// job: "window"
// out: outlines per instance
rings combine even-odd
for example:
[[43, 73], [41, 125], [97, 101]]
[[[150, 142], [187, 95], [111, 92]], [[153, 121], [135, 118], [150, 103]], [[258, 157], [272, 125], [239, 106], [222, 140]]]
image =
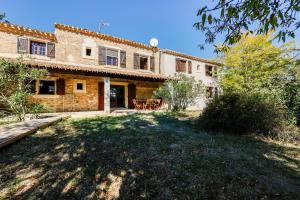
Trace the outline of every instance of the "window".
[[105, 64], [113, 66], [118, 66], [118, 50], [109, 49], [108, 48], [106, 53], [107, 55], [107, 63]]
[[142, 56], [140, 56], [140, 69], [143, 70], [148, 70], [148, 57]]
[[55, 95], [55, 80], [40, 80], [39, 83], [39, 94], [46, 95]]
[[84, 80], [74, 80], [74, 92], [79, 93], [85, 93], [86, 91], [86, 81]]
[[83, 83], [77, 83], [76, 88], [77, 92], [78, 90], [82, 91], [83, 89]]
[[122, 68], [126, 68], [126, 51], [120, 51], [120, 65]]
[[185, 60], [180, 59], [176, 59], [176, 72], [186, 72], [186, 65], [187, 61]]
[[[143, 70], [149, 70], [154, 72], [155, 70], [155, 58], [153, 56], [141, 55], [137, 53], [134, 53], [134, 69]], [[150, 69], [149, 67], [150, 64]]]
[[31, 49], [30, 53], [32, 54], [39, 55], [46, 55], [46, 43], [31, 41], [30, 44], [30, 51]]
[[192, 62], [190, 61], [188, 61], [188, 73], [191, 74], [192, 74]]
[[92, 54], [92, 49], [90, 48], [86, 48], [86, 54], [85, 52], [86, 56], [90, 57]]
[[118, 58], [117, 57], [107, 56], [107, 65], [116, 66], [118, 66]]
[[205, 71], [206, 75], [207, 76], [208, 76], [212, 77], [213, 75], [213, 69], [214, 67], [210, 65], [206, 65], [205, 68], [206, 73]]
[[212, 98], [213, 97], [214, 87], [207, 87], [206, 90], [206, 97], [208, 98]]

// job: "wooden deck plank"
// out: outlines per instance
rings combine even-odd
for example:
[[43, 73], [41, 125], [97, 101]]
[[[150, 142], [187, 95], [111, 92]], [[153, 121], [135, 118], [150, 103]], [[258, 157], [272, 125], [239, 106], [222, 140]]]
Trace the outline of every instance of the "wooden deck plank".
[[65, 116], [56, 116], [47, 118], [30, 120], [25, 122], [21, 122], [4, 126], [0, 128], [0, 148], [2, 148], [26, 136], [35, 132], [39, 129], [44, 128], [54, 123], [62, 120], [63, 119], [69, 117], [64, 115]]

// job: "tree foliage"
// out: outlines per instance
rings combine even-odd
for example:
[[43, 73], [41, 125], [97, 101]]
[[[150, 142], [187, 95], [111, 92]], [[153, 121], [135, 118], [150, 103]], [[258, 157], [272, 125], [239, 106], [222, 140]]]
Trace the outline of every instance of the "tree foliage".
[[19, 120], [24, 120], [26, 114], [30, 109], [30, 105], [28, 101], [28, 97], [31, 92], [32, 81], [41, 77], [48, 73], [44, 70], [30, 68], [25, 65], [19, 60], [15, 62], [9, 61], [0, 58], [0, 101], [9, 107], [12, 112], [16, 115]]
[[273, 98], [277, 98], [282, 104], [286, 106], [288, 111], [299, 120], [300, 102], [300, 64], [295, 55], [297, 55], [295, 51], [296, 47], [293, 43], [287, 43], [279, 47], [273, 45], [269, 40], [270, 36], [268, 35], [261, 35], [255, 36], [250, 35], [246, 36], [243, 36], [239, 42], [235, 45], [223, 52], [220, 57], [220, 62], [222, 62], [223, 66], [220, 71], [220, 84], [224, 92], [249, 93], [261, 93], [266, 94]]
[[0, 13], [0, 22], [10, 23], [8, 22], [10, 21], [6, 20], [6, 13]]
[[195, 101], [197, 97], [204, 94], [204, 88], [202, 82], [198, 81], [197, 82], [194, 78], [181, 73], [180, 73], [172, 77], [165, 81], [163, 85], [154, 92], [154, 96], [156, 97], [163, 98], [163, 99], [173, 111], [183, 111], [191, 104]]
[[300, 0], [223, 0], [219, 0], [212, 2], [212, 7], [206, 6], [200, 8], [197, 14], [200, 20], [193, 25], [199, 30], [203, 31], [205, 34], [207, 43], [213, 43], [219, 34], [225, 34], [225, 38], [224, 43], [230, 45], [235, 43], [242, 38], [243, 33], [248, 32], [254, 34], [267, 34], [271, 30], [276, 31], [276, 38], [283, 41], [288, 37], [295, 38], [295, 30], [300, 27], [300, 20], [299, 16], [300, 12]]
[[246, 91], [253, 90], [271, 89], [269, 87], [273, 86], [272, 82], [273, 78], [284, 75], [285, 69], [289, 67], [294, 61], [290, 55], [293, 51], [292, 43], [288, 43], [280, 47], [275, 46], [269, 41], [270, 35], [261, 35], [255, 36], [249, 35], [247, 36], [243, 36], [237, 44], [226, 50], [221, 54], [219, 58], [224, 67], [221, 70], [222, 81], [221, 83], [223, 90], [232, 90], [237, 91], [242, 90]]

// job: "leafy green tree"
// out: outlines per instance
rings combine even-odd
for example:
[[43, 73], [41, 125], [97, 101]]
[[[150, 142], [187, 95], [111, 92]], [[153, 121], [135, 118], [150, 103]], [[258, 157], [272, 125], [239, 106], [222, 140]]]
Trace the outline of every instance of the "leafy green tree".
[[25, 120], [25, 115], [30, 109], [30, 105], [28, 101], [28, 98], [31, 93], [32, 83], [35, 79], [41, 78], [48, 72], [44, 70], [30, 68], [22, 63], [21, 60], [15, 61], [17, 62], [12, 61], [8, 61], [0, 58], [0, 101], [9, 107], [12, 112], [17, 116], [18, 120]]
[[206, 34], [206, 43], [213, 43], [218, 36], [224, 34], [225, 38], [224, 43], [230, 45], [235, 43], [241, 39], [244, 32], [249, 32], [255, 34], [267, 34], [271, 30], [276, 30], [276, 37], [280, 40], [285, 41], [287, 37], [295, 38], [295, 30], [300, 27], [300, 0], [240, 0], [236, 1], [230, 0], [218, 0], [216, 1], [212, 1], [212, 6], [204, 6], [198, 11], [197, 16], [199, 17], [199, 21], [194, 24], [195, 28], [202, 31]]
[[10, 23], [8, 22], [10, 21], [6, 20], [6, 13], [0, 13], [0, 22]]
[[277, 84], [281, 82], [282, 99], [289, 110], [290, 113], [295, 116], [298, 125], [300, 125], [300, 62], [298, 62], [300, 61], [296, 62], [292, 65], [285, 71], [285, 75], [283, 78], [281, 77], [277, 79]]
[[202, 82], [198, 81], [197, 82], [194, 78], [181, 73], [177, 74], [173, 77], [169, 78], [163, 85], [154, 92], [154, 96], [159, 98], [163, 98], [164, 102], [166, 102], [171, 110], [174, 111], [183, 111], [199, 97], [199, 96], [204, 95], [204, 88]]
[[224, 92], [251, 93], [262, 93], [274, 99], [275, 98], [288, 108], [286, 109], [293, 115], [299, 118], [298, 114], [300, 101], [299, 102], [300, 86], [300, 68], [299, 61], [293, 56], [296, 48], [293, 43], [287, 43], [279, 47], [273, 45], [270, 41], [270, 35], [261, 35], [255, 36], [249, 35], [247, 36], [243, 36], [239, 42], [233, 46], [224, 50], [220, 57], [220, 61], [223, 65], [220, 71], [220, 84]]

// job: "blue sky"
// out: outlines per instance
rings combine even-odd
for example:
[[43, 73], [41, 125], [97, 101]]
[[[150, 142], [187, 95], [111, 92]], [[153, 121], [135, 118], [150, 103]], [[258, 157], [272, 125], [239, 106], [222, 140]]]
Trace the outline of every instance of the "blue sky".
[[[33, 0], [0, 0], [0, 11], [7, 13], [7, 19], [12, 23], [51, 32], [54, 30], [54, 22], [86, 28], [91, 30], [98, 31], [99, 23], [102, 20], [110, 23], [109, 27], [104, 28], [102, 32], [120, 37], [145, 43], [149, 43], [150, 38], [155, 37], [159, 39], [159, 48], [166, 48], [204, 58], [213, 58], [216, 56], [213, 52], [213, 45], [206, 45], [204, 50], [199, 49], [198, 44], [203, 44], [205, 39], [203, 34], [192, 27], [197, 20], [196, 16], [197, 10], [209, 1], [193, 0], [152, 0], [148, 1], [134, 0], [86, 0], [82, 1], [76, 0], [53, 0], [49, 1]], [[300, 31], [297, 31], [296, 35], [299, 44], [300, 40]]]

